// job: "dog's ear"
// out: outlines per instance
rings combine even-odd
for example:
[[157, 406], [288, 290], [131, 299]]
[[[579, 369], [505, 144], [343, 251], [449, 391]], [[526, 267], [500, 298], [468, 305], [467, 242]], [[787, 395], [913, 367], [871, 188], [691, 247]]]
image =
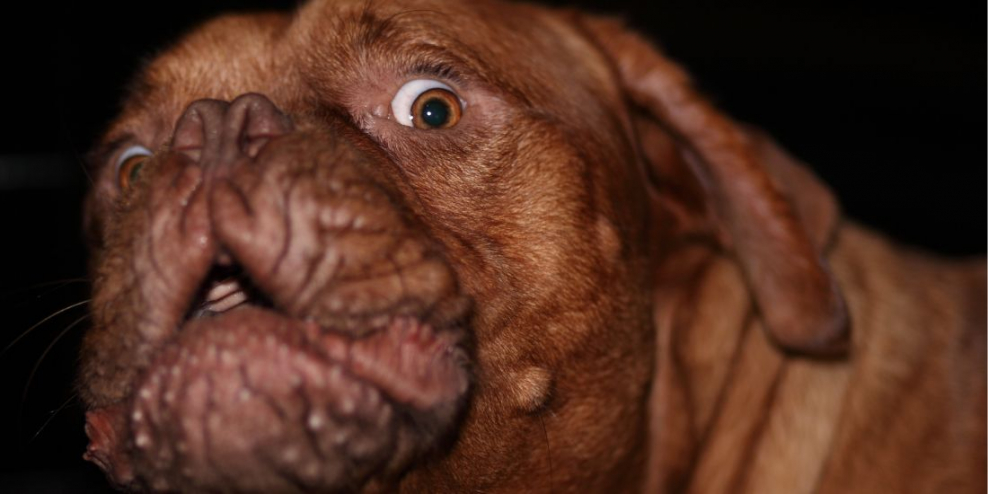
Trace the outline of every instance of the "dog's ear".
[[648, 43], [615, 20], [581, 16], [577, 22], [610, 61], [627, 99], [637, 113], [633, 119], [649, 174], [654, 181], [670, 176], [669, 161], [678, 161], [691, 179], [724, 246], [736, 255], [764, 322], [774, 340], [784, 348], [814, 354], [834, 354], [846, 349], [848, 342], [848, 319], [843, 298], [822, 254], [837, 223], [838, 211], [831, 193], [804, 168], [758, 132], [743, 128], [718, 111], [693, 88], [685, 72]]

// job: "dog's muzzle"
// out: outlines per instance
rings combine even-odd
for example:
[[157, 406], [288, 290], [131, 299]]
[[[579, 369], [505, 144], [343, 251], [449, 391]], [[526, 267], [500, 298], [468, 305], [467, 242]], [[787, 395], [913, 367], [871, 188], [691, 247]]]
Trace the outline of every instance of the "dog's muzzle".
[[[353, 490], [373, 478], [396, 476], [453, 430], [469, 389], [465, 323], [469, 306], [448, 263], [374, 167], [386, 166], [385, 158], [353, 144], [361, 135], [356, 130], [301, 132], [267, 97], [250, 93], [230, 102], [197, 100], [180, 117], [170, 147], [149, 160], [120, 215], [136, 215], [132, 223], [144, 226], [129, 233], [129, 250], [122, 253], [139, 272], [130, 284], [110, 278], [94, 286], [95, 299], [107, 301], [93, 316], [107, 331], [140, 340], [131, 365], [112, 377], [124, 383], [125, 396], [94, 405], [86, 418], [90, 444], [85, 457], [99, 464], [117, 485], [160, 491], [250, 491], [272, 492]], [[155, 308], [139, 315], [119, 316], [142, 307]]]

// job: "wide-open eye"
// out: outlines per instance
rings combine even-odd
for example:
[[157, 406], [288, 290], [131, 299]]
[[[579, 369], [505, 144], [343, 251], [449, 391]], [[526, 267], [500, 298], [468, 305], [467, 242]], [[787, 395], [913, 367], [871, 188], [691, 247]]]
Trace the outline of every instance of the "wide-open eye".
[[152, 152], [143, 146], [135, 145], [126, 149], [119, 157], [116, 164], [116, 174], [118, 186], [122, 190], [127, 190], [137, 179], [146, 161], [152, 156]]
[[404, 84], [398, 91], [391, 103], [392, 114], [399, 123], [406, 126], [413, 126], [420, 129], [439, 129], [452, 127], [458, 123], [462, 115], [465, 104], [450, 87], [438, 81], [425, 79], [417, 79]]

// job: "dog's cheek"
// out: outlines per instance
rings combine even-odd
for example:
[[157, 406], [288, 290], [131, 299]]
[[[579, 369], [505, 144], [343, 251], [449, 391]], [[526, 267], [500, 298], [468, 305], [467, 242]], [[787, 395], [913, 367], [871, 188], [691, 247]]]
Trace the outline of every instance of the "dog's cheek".
[[[93, 317], [91, 329], [84, 338], [81, 356], [80, 394], [89, 406], [100, 406], [123, 399], [129, 392], [134, 376], [148, 364], [153, 347], [177, 326], [177, 315], [162, 319], [161, 314], [171, 312], [182, 314], [187, 293], [172, 290], [177, 284], [195, 287], [193, 283], [178, 283], [176, 279], [194, 273], [196, 264], [208, 262], [212, 255], [212, 242], [203, 242], [203, 232], [195, 228], [204, 214], [202, 194], [197, 194], [199, 171], [178, 160], [164, 160], [147, 169], [144, 180], [116, 201], [108, 204], [109, 213], [105, 218], [101, 247], [92, 253], [93, 293], [90, 305]], [[183, 269], [163, 270], [157, 259], [184, 258]]]

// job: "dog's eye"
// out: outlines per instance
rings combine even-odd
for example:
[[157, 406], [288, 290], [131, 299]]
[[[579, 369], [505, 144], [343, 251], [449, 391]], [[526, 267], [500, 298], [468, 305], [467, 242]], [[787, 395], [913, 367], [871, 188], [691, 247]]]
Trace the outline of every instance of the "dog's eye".
[[120, 155], [117, 161], [116, 168], [116, 174], [118, 186], [122, 190], [127, 190], [138, 178], [145, 162], [149, 159], [152, 154], [150, 150], [140, 145], [135, 145], [130, 147]]
[[392, 114], [397, 121], [403, 125], [415, 127], [421, 129], [439, 129], [452, 127], [459, 122], [465, 105], [450, 87], [438, 81], [423, 79], [417, 79], [404, 84], [398, 91], [391, 103]]

